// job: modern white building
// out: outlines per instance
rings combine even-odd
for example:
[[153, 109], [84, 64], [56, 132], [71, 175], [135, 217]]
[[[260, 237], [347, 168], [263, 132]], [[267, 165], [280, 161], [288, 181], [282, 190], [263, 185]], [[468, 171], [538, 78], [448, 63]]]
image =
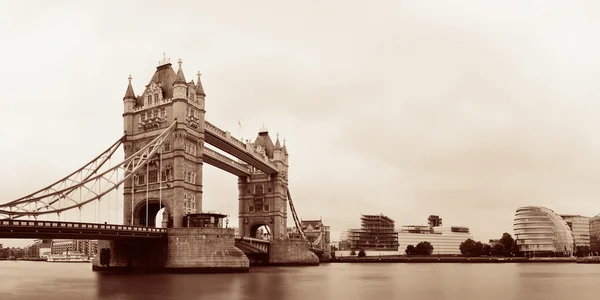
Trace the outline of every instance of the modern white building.
[[585, 246], [590, 247], [590, 218], [585, 216], [577, 215], [560, 215], [565, 221], [570, 228], [573, 234], [574, 242], [576, 247], [579, 246]]
[[467, 227], [451, 226], [446, 227], [416, 226], [402, 226], [398, 234], [398, 240], [400, 245], [399, 249], [403, 255], [408, 245], [416, 246], [418, 243], [426, 241], [432, 245], [434, 249], [432, 255], [460, 255], [460, 244], [466, 240], [472, 237]]
[[574, 251], [574, 240], [572, 231], [566, 221], [559, 215], [550, 209], [538, 206], [527, 206], [518, 208], [515, 215], [514, 224], [514, 229], [516, 240], [519, 250], [523, 252], [528, 256], [554, 256], [558, 255], [565, 256], [572, 256]]

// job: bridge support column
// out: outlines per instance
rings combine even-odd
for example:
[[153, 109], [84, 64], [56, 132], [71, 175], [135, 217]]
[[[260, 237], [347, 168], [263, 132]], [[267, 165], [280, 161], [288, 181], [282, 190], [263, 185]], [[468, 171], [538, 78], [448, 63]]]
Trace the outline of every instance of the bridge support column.
[[173, 228], [168, 230], [168, 252], [165, 264], [165, 270], [172, 272], [199, 273], [244, 272], [248, 272], [249, 268], [249, 261], [243, 252], [235, 247], [234, 233], [234, 229], [223, 228], [197, 227], [199, 228]]
[[200, 227], [196, 228], [169, 228], [166, 239], [154, 240], [133, 240], [99, 241], [99, 254], [94, 258], [92, 267], [94, 271], [156, 272], [173, 273], [200, 273], [249, 272], [249, 260], [242, 251], [235, 247], [234, 230], [226, 228], [217, 228]]
[[308, 266], [312, 266], [319, 265], [320, 260], [317, 255], [310, 250], [310, 246], [307, 241], [300, 239], [290, 239], [286, 240], [272, 240], [269, 247], [269, 265], [285, 265]]
[[[122, 240], [110, 241], [98, 240], [98, 253], [93, 260], [91, 268], [95, 271], [116, 271], [139, 272], [156, 272], [162, 270], [166, 255], [166, 242], [163, 238], [158, 240]], [[102, 258], [103, 252], [107, 253], [106, 261]]]

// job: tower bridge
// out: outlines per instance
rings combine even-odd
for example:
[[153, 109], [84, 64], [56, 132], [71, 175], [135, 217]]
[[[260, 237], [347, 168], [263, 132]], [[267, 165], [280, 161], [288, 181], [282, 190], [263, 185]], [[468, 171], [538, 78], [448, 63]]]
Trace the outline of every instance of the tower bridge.
[[[130, 75], [123, 102], [124, 135], [106, 150], [79, 169], [45, 188], [16, 200], [0, 204], [0, 238], [62, 237], [97, 238], [101, 254], [94, 259], [93, 268], [98, 271], [123, 269], [141, 271], [219, 272], [226, 271], [247, 272], [251, 261], [278, 265], [319, 265], [319, 258], [327, 255], [320, 238], [312, 236], [309, 243], [297, 216], [288, 186], [288, 152], [285, 141], [281, 143], [278, 135], [274, 143], [266, 128], [261, 128], [254, 142], [238, 140], [226, 131], [205, 120], [205, 94], [199, 72], [196, 80], [186, 81], [180, 59], [176, 73], [168, 59], [163, 58], [140, 96], [135, 94]], [[222, 218], [226, 215], [203, 213], [203, 168], [204, 162], [238, 177], [238, 200], [239, 236], [234, 236], [234, 229], [223, 227]], [[122, 193], [123, 224], [97, 224], [82, 222], [66, 222], [65, 215], [71, 212], [79, 212], [91, 206], [106, 202], [111, 193]], [[287, 235], [288, 202], [299, 237], [294, 238]], [[270, 228], [270, 240], [256, 239], [257, 229], [263, 226]], [[125, 159], [113, 165], [112, 158], [120, 147], [125, 152]], [[162, 224], [154, 224], [155, 217], [162, 210]]]

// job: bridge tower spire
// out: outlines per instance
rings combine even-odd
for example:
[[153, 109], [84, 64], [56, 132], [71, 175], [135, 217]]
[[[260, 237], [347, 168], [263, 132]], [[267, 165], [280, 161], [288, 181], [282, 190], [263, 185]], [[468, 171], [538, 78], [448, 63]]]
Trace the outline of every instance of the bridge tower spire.
[[128, 77], [128, 85], [124, 97], [123, 96], [124, 112], [123, 116], [124, 118], [124, 131], [131, 133], [132, 131], [132, 120], [134, 109], [137, 99], [133, 90], [132, 83], [132, 77], [130, 74]]

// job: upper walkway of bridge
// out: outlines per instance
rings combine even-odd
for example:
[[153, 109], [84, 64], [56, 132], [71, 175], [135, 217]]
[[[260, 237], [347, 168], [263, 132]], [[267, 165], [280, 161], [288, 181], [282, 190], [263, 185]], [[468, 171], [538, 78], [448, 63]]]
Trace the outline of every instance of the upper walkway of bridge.
[[[250, 175], [254, 168], [267, 174], [277, 174], [279, 171], [276, 164], [262, 151], [262, 152], [254, 145], [249, 142], [245, 143], [234, 137], [228, 132], [221, 129], [205, 120], [204, 130], [206, 143], [211, 145], [239, 159], [247, 164], [240, 163], [236, 161], [209, 149], [204, 149], [203, 153], [206, 157], [208, 163], [213, 165], [212, 161], [227, 164], [230, 169], [224, 170], [237, 175]], [[222, 168], [220, 165], [214, 166]]]

